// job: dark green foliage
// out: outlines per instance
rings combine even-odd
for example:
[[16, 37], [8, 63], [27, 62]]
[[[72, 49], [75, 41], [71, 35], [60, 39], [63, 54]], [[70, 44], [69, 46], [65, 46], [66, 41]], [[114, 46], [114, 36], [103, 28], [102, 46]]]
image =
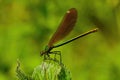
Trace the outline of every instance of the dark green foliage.
[[61, 68], [61, 70], [58, 76], [58, 80], [71, 80], [71, 76], [69, 71], [68, 71], [64, 65], [62, 65]]

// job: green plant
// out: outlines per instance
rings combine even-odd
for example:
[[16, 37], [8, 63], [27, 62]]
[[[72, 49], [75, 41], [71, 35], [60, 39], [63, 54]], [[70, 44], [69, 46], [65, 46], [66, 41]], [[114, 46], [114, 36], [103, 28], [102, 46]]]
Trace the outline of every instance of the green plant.
[[58, 62], [51, 60], [45, 60], [47, 61], [43, 61], [41, 64], [34, 68], [33, 74], [30, 76], [26, 75], [20, 68], [20, 64], [18, 61], [18, 67], [17, 65], [16, 71], [18, 79], [19, 80], [71, 80], [71, 75], [69, 71], [65, 66], [64, 64], [59, 64]]

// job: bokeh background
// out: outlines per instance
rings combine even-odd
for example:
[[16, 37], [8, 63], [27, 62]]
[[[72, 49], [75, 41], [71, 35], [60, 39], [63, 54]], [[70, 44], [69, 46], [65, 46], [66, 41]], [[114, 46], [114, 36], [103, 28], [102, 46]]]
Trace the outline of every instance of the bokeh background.
[[78, 19], [76, 25], [74, 29], [70, 34], [70, 35], [63, 40], [63, 42], [76, 36], [84, 32], [94, 28], [97, 27], [99, 28], [99, 31], [95, 33], [82, 38], [75, 41], [65, 46], [54, 49], [55, 50], [60, 50], [62, 54], [62, 56], [63, 62], [66, 66], [71, 72], [72, 76], [72, 80], [120, 80], [120, 45], [119, 41], [120, 29], [120, 0], [0, 0], [0, 80], [16, 80], [16, 75], [15, 71], [17, 64], [17, 60], [18, 58], [21, 62], [21, 66], [24, 71], [28, 74], [32, 74], [34, 68], [39, 65], [41, 64], [42, 59], [39, 55], [40, 51], [45, 49], [44, 48], [47, 44], [50, 38], [57, 28], [62, 18], [68, 9], [75, 7], [78, 11]]

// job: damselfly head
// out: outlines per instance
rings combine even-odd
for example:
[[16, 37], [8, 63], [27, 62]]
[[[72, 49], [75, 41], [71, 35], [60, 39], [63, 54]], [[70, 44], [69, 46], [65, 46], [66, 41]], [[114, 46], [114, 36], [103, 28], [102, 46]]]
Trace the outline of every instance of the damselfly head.
[[49, 54], [52, 49], [52, 47], [45, 46], [47, 47], [44, 48], [46, 49], [40, 52], [40, 56], [42, 56], [46, 54]]
[[40, 56], [44, 56], [42, 55], [47, 54], [47, 52], [45, 50], [40, 52]]

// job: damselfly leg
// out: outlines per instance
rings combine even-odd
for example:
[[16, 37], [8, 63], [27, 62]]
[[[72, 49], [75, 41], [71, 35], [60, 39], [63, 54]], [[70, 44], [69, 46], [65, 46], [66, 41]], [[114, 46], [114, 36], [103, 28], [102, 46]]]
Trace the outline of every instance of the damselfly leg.
[[[62, 63], [61, 52], [59, 51], [52, 51], [54, 52], [49, 52], [49, 54], [44, 55], [44, 60], [52, 60], [57, 62], [61, 64]], [[58, 59], [57, 60], [57, 58], [58, 58]]]

